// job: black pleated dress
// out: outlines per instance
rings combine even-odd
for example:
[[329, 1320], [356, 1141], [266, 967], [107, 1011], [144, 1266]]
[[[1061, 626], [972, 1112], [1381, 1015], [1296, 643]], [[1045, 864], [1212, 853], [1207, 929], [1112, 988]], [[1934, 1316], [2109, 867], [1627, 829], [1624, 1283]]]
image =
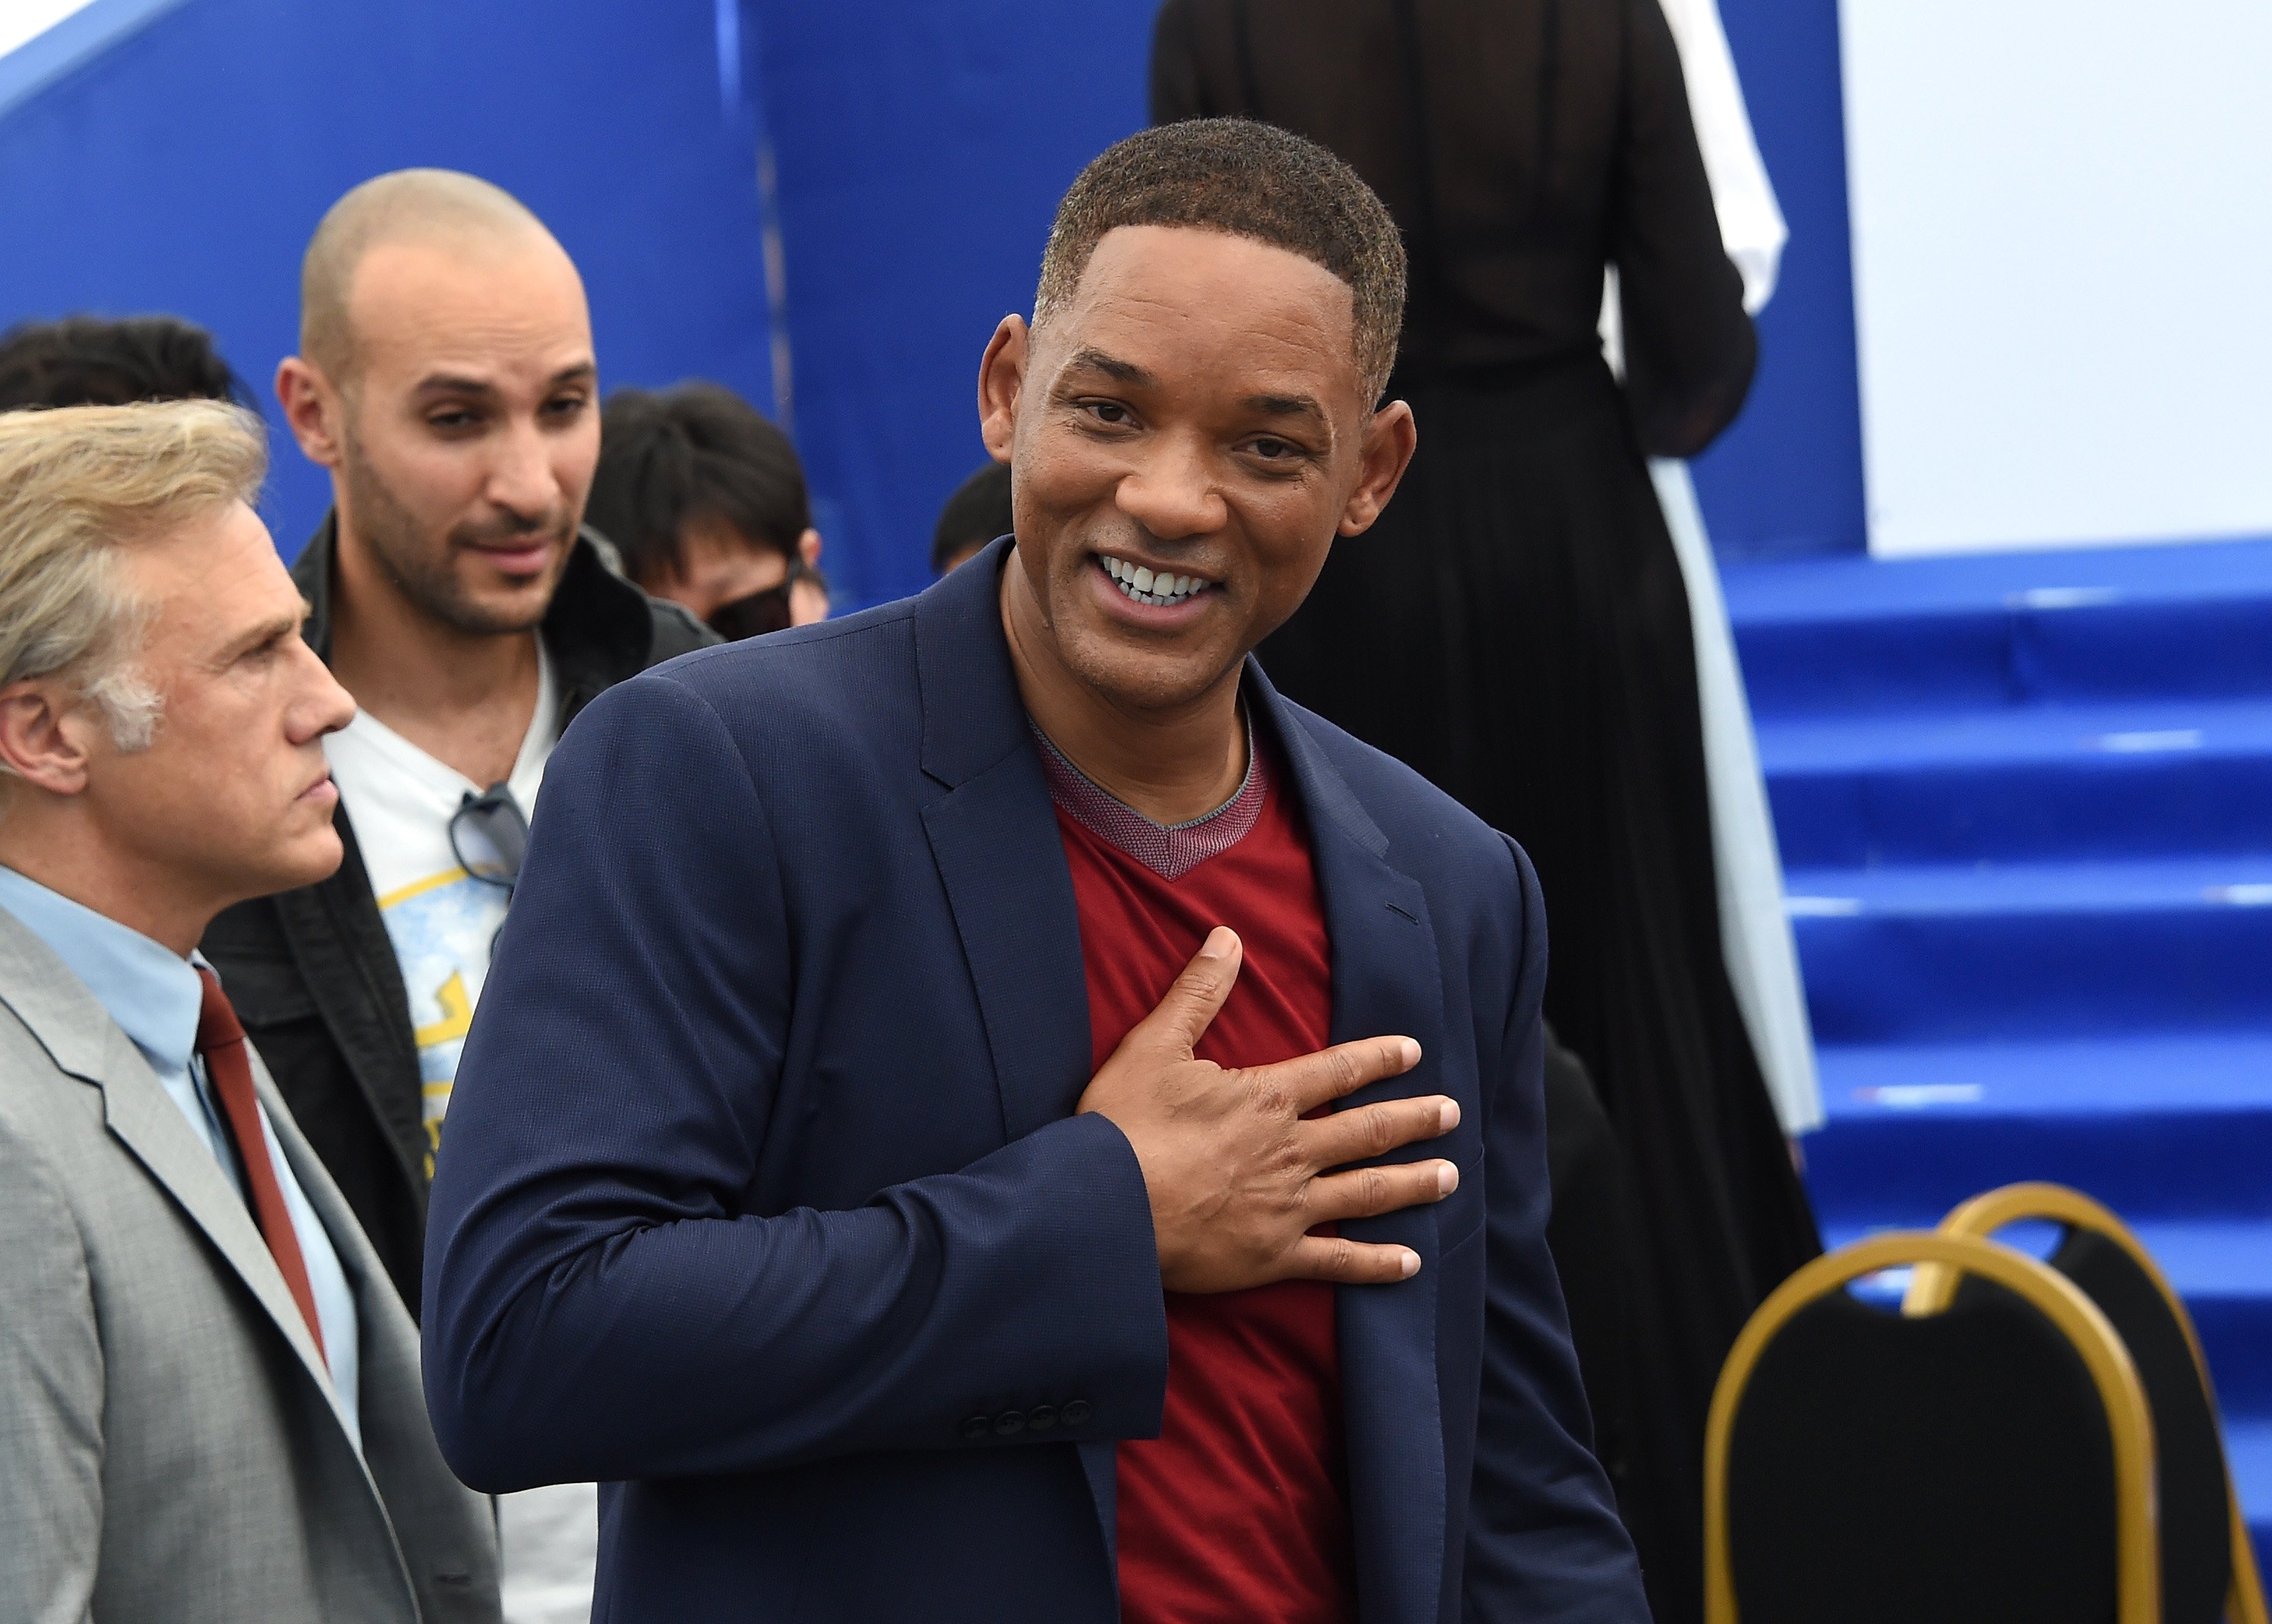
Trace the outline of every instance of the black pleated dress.
[[[1620, 1369], [1614, 1395], [1588, 1385], [1603, 1445], [1664, 1624], [1700, 1620], [1700, 1452], [1708, 1400], [1726, 1350], [1762, 1297], [1820, 1246], [1723, 967], [1689, 608], [1680, 570], [1643, 458], [1700, 451], [1741, 406], [1756, 352], [1737, 272], [1723, 254], [1673, 43], [1658, 0], [1166, 0], [1153, 58], [1153, 116], [1253, 115], [1319, 140], [1364, 174], [1402, 227], [1412, 264], [1408, 317], [1391, 394], [1412, 404], [1420, 447], [1401, 490], [1371, 533], [1337, 545], [1314, 593], [1260, 652], [1270, 676], [1290, 696], [1410, 764], [1523, 845], [1539, 869], [1553, 942], [1547, 1016], [1593, 1079], [1620, 1152], [1625, 1221], [1556, 1238], [1572, 1298], [1622, 1298], [1621, 1347], [1599, 1346], [1611, 1319], [1588, 1315], [1581, 1361]], [[1603, 361], [1596, 333], [1605, 265], [1618, 271], [1627, 376], [1621, 385]]]

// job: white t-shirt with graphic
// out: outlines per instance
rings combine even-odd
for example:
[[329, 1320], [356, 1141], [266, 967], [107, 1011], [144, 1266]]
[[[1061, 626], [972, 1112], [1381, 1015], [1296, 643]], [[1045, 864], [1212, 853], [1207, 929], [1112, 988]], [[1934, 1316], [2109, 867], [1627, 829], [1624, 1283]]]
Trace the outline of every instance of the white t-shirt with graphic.
[[[465, 796], [485, 789], [364, 712], [345, 729], [326, 737], [325, 750], [401, 971], [418, 1050], [430, 1178], [465, 1039], [490, 967], [490, 952], [509, 900], [505, 887], [478, 876], [497, 856], [468, 824], [458, 845], [477, 872], [469, 873], [450, 839], [449, 827]], [[596, 1490], [592, 1485], [559, 1485], [498, 1499], [506, 1624], [579, 1624], [590, 1615], [596, 1551]], [[560, 733], [560, 702], [555, 674], [539, 642], [539, 698], [506, 785], [525, 816], [533, 815], [545, 768]]]
[[[465, 796], [485, 789], [363, 711], [350, 726], [325, 739], [326, 757], [354, 831], [407, 990], [422, 1078], [430, 1178], [464, 1041], [490, 966], [491, 946], [506, 913], [507, 888], [462, 866], [449, 830]], [[560, 733], [560, 702], [551, 666], [540, 644], [538, 698], [531, 722], [506, 783], [524, 816], [532, 816], [545, 768]], [[495, 873], [495, 855], [467, 822], [458, 845], [476, 869]]]

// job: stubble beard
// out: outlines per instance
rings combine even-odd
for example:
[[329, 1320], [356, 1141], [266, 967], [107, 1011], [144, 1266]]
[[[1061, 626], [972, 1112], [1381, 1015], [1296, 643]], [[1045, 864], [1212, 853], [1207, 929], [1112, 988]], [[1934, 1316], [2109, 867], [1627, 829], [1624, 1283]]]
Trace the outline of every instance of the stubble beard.
[[[542, 600], [533, 610], [497, 610], [483, 604], [468, 593], [452, 569], [461, 540], [472, 540], [455, 531], [431, 542], [413, 512], [372, 469], [360, 445], [350, 436], [341, 469], [355, 514], [358, 537], [394, 589], [422, 614], [463, 634], [483, 637], [515, 634], [534, 630], [542, 623], [566, 562], [564, 548]], [[573, 536], [573, 526], [555, 524], [515, 528], [493, 534]]]

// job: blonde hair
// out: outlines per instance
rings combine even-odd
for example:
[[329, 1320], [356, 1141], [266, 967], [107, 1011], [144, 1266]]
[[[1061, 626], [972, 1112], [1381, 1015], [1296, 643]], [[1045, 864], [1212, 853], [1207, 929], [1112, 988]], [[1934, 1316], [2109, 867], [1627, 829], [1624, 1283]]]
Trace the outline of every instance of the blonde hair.
[[166, 533], [234, 502], [255, 500], [266, 469], [265, 441], [258, 418], [241, 407], [213, 400], [0, 412], [0, 689], [28, 678], [62, 674], [104, 712], [117, 749], [146, 749], [154, 735], [161, 699], [132, 666], [151, 608], [135, 600], [123, 577], [122, 549]]

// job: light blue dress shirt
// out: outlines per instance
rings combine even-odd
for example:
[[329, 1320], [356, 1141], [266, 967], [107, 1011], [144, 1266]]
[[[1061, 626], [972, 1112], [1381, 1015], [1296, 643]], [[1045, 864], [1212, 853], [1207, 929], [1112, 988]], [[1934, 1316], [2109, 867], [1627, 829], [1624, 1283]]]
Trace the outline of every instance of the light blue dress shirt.
[[[246, 1192], [194, 1044], [204, 997], [197, 958], [187, 961], [160, 943], [0, 865], [0, 907], [4, 907], [60, 957], [141, 1052], [166, 1091], [243, 1199]], [[259, 1107], [271, 1160], [307, 1269], [330, 1374], [350, 1432], [359, 1450], [359, 1327], [354, 1294], [333, 1243], [280, 1151], [264, 1107]]]

